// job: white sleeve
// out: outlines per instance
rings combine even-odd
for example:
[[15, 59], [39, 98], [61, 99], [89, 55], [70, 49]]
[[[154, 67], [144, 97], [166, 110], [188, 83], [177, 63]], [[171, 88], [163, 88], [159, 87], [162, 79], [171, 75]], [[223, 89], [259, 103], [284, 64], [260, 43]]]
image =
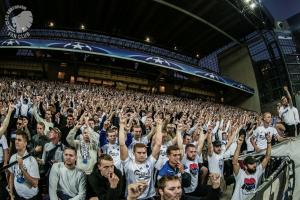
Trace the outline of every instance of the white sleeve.
[[28, 170], [29, 175], [34, 178], [38, 178], [39, 180], [40, 176], [39, 173], [39, 169], [38, 164], [35, 158], [34, 157], [30, 157], [31, 160], [30, 167]]
[[297, 108], [294, 107], [293, 110], [294, 116], [296, 123], [296, 124], [300, 123], [299, 117], [299, 113], [297, 109]]
[[7, 139], [6, 139], [5, 135], [2, 135], [2, 139], [1, 137], [2, 141], [2, 146], [3, 150], [8, 149]]

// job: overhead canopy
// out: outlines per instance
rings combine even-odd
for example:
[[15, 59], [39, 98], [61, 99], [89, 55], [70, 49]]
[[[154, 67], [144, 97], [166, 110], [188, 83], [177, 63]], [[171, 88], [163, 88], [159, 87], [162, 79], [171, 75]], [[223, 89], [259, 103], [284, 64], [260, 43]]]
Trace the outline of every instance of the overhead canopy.
[[[150, 41], [156, 45], [170, 49], [174, 49], [175, 45], [178, 51], [194, 56], [197, 54], [202, 57], [219, 48], [233, 41], [239, 43], [241, 38], [262, 26], [262, 23], [254, 17], [247, 11], [242, 13], [236, 8], [241, 8], [237, 3], [242, 4], [243, 0], [191, 0], [187, 1], [177, 0], [91, 0], [87, 1], [77, 0], [68, 1], [54, 0], [41, 0], [11, 1], [3, 0], [0, 12], [0, 20], [4, 20], [4, 16], [7, 9], [16, 4], [22, 4], [28, 7], [33, 13], [33, 28], [44, 28], [48, 25], [50, 21], [54, 22], [55, 28], [64, 29], [79, 30], [82, 23], [88, 32], [99, 32], [132, 39], [137, 40], [145, 40], [145, 37], [150, 37]], [[264, 25], [269, 25], [272, 23], [267, 20]]]

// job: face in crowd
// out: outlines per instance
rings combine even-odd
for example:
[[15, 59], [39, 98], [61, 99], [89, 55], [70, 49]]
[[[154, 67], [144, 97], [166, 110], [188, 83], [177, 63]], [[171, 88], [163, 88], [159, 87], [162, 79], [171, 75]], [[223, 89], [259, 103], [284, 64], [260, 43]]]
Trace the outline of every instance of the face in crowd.
[[142, 130], [140, 127], [134, 127], [133, 130], [133, 134], [134, 138], [141, 138]]
[[74, 167], [76, 163], [77, 158], [76, 151], [75, 149], [68, 148], [64, 150], [64, 162], [66, 166], [70, 167]]
[[267, 112], [268, 113], [264, 113], [263, 115], [263, 119], [264, 123], [268, 124], [269, 126], [271, 124], [272, 118], [271, 114]]
[[141, 147], [139, 146], [135, 146], [134, 148], [134, 152], [135, 160], [140, 163], [143, 163], [147, 158], [147, 150], [146, 146]]
[[222, 146], [220, 145], [214, 145], [213, 147], [213, 151], [217, 154], [221, 154], [222, 150]]
[[169, 155], [168, 156], [169, 162], [172, 166], [176, 166], [179, 162], [180, 164], [181, 156], [180, 150], [171, 150]]
[[83, 137], [84, 142], [89, 142], [90, 141], [90, 137], [89, 128], [85, 128], [83, 131], [82, 135]]
[[44, 135], [44, 133], [45, 127], [43, 125], [39, 124], [37, 124], [37, 126], [36, 131], [38, 135]]
[[197, 153], [196, 148], [195, 147], [191, 147], [191, 146], [187, 148], [186, 151], [187, 159], [190, 160], [195, 160]]
[[16, 149], [17, 151], [26, 149], [27, 143], [26, 139], [21, 135], [16, 135], [15, 144]]
[[183, 144], [186, 144], [184, 145], [191, 143], [192, 139], [190, 135], [185, 134], [183, 140]]
[[98, 168], [100, 172], [101, 175], [107, 178], [114, 172], [114, 165], [113, 160], [101, 159], [98, 163]]
[[47, 121], [51, 120], [52, 116], [51, 110], [47, 110], [45, 114], [45, 118]]
[[115, 144], [116, 142], [117, 135], [116, 131], [115, 131], [111, 129], [107, 132], [107, 138], [110, 144]]
[[182, 190], [181, 183], [179, 179], [174, 179], [176, 180], [170, 180], [166, 181], [164, 187], [159, 189], [159, 193], [161, 197], [161, 200], [180, 200], [182, 195]]
[[73, 126], [74, 124], [74, 117], [72, 116], [68, 116], [67, 119], [67, 125], [69, 126]]

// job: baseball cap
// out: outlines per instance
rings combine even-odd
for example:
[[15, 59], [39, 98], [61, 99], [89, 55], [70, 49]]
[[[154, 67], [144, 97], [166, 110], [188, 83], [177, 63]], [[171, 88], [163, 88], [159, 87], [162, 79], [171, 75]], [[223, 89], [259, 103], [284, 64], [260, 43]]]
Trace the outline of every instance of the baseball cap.
[[223, 143], [219, 140], [215, 140], [213, 143], [213, 146], [221, 146], [222, 144]]
[[61, 130], [60, 132], [59, 128], [55, 127], [54, 128], [50, 127], [49, 129], [50, 131], [53, 130], [58, 134], [61, 136]]
[[245, 165], [248, 164], [252, 164], [256, 163], [256, 159], [252, 156], [248, 156], [243, 160], [245, 161], [243, 161]]

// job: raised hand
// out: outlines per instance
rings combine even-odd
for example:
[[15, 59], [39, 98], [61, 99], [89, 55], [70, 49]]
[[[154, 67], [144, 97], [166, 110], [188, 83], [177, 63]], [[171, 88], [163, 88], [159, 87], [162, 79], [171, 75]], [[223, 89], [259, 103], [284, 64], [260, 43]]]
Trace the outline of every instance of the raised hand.
[[118, 182], [119, 184], [119, 179], [117, 175], [113, 173], [111, 173], [110, 175], [109, 173], [108, 179], [110, 184], [110, 188], [114, 189], [117, 188]]
[[143, 181], [139, 181], [141, 182], [138, 182], [131, 184], [128, 185], [128, 199], [130, 200], [134, 200], [138, 198], [145, 190], [147, 186], [147, 183]]

